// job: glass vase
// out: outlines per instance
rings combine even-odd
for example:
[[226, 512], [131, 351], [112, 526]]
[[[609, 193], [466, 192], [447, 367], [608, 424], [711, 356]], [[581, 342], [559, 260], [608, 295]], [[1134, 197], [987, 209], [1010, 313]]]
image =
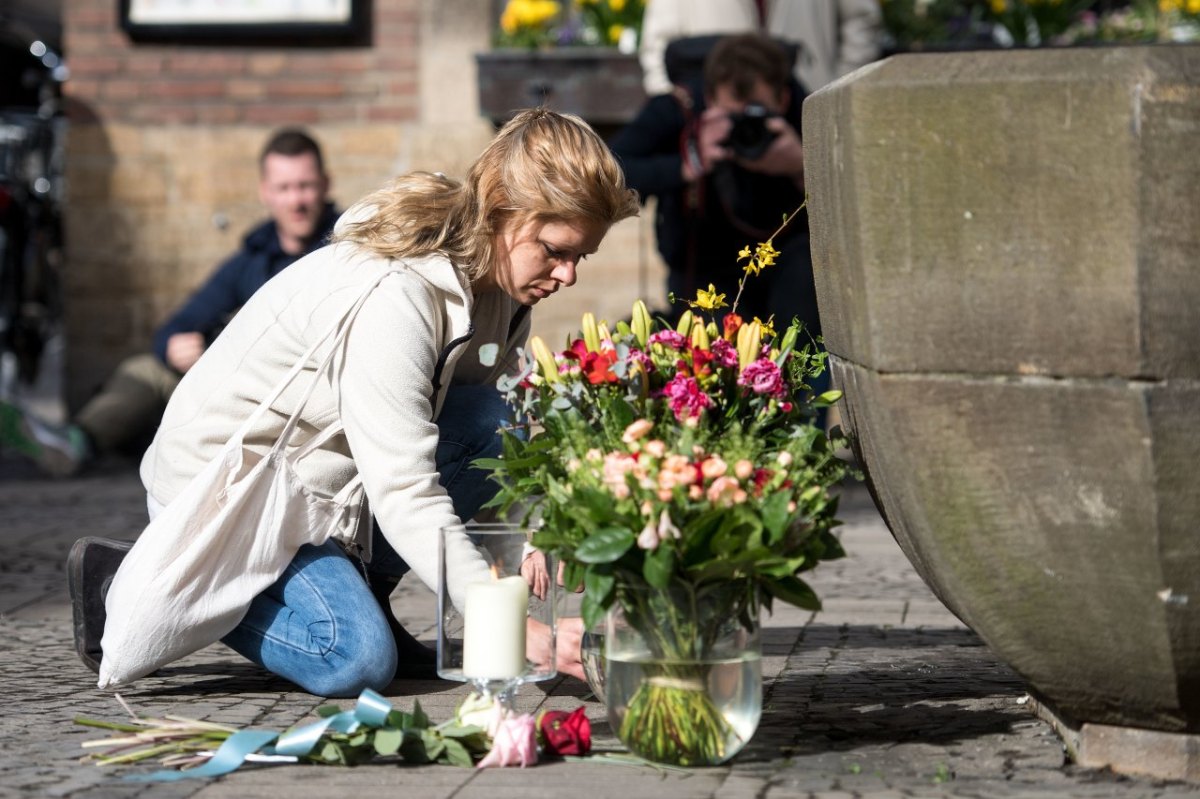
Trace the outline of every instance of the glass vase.
[[[548, 680], [558, 676], [555, 659], [557, 625], [564, 594], [551, 579], [542, 596], [532, 593], [521, 569], [527, 558], [535, 551], [530, 542], [532, 531], [520, 525], [468, 523], [444, 527], [439, 538], [437, 674], [444, 679], [469, 682], [477, 693], [497, 698], [503, 705], [510, 706], [520, 685]], [[460, 550], [465, 543], [473, 547], [490, 570], [492, 577], [467, 585], [463, 608], [456, 607], [449, 596], [448, 553], [453, 548]], [[527, 645], [527, 635], [532, 631], [540, 645], [535, 649]], [[556, 574], [557, 561], [546, 555], [546, 568]]]
[[762, 707], [762, 678], [758, 604], [751, 586], [737, 582], [711, 587], [676, 586], [664, 591], [642, 587], [618, 587], [617, 601], [607, 614], [605, 635], [606, 673], [604, 688], [609, 721], [616, 735], [634, 753], [653, 762], [684, 766], [711, 766], [730, 760], [749, 742], [760, 720]]

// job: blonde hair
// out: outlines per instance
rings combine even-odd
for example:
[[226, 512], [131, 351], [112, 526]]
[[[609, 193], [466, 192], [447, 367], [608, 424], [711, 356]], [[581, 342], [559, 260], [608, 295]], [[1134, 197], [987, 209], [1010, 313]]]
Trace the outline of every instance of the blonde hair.
[[492, 269], [494, 236], [509, 219], [520, 225], [530, 220], [559, 221], [585, 220], [610, 225], [638, 213], [637, 194], [626, 187], [622, 170], [601, 138], [579, 117], [539, 108], [522, 111], [503, 127], [471, 167], [463, 183], [441, 175], [417, 172], [400, 176], [391, 185], [366, 197], [361, 204], [375, 209], [370, 218], [348, 225], [335, 239], [354, 242], [384, 257], [395, 258], [442, 253], [462, 268], [473, 283]]

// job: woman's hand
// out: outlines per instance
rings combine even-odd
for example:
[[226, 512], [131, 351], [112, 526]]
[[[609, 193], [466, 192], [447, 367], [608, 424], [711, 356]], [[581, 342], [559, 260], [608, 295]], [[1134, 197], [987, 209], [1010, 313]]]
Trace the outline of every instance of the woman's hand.
[[[520, 568], [520, 573], [530, 587], [531, 592], [540, 600], [545, 600], [548, 593], [550, 579], [548, 574], [545, 555], [541, 551], [533, 550], [523, 561]], [[563, 580], [564, 564], [559, 560], [557, 571], [557, 582], [559, 586], [565, 587]], [[569, 589], [576, 593], [582, 592], [583, 588], [582, 583]]]
[[534, 549], [523, 561], [520, 567], [520, 574], [526, 581], [533, 595], [541, 600], [545, 600], [550, 586], [550, 579], [547, 571], [545, 554]]
[[[565, 617], [558, 620], [557, 633], [557, 651], [555, 655], [555, 664], [558, 672], [585, 680], [581, 657], [583, 626], [581, 617]], [[545, 667], [550, 663], [550, 631], [548, 626], [529, 618], [527, 622], [526, 645], [527, 657], [538, 666]]]

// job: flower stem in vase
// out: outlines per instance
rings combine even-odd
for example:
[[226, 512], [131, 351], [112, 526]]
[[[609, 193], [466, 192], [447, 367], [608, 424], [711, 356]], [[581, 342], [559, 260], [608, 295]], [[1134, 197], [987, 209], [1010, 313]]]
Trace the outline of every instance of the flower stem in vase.
[[630, 698], [618, 735], [634, 753], [656, 762], [687, 766], [708, 765], [724, 762], [730, 738], [739, 743], [734, 748], [740, 749], [740, 742], [735, 730], [716, 706], [706, 689], [709, 666], [696, 664], [641, 664], [643, 679], [635, 694]]

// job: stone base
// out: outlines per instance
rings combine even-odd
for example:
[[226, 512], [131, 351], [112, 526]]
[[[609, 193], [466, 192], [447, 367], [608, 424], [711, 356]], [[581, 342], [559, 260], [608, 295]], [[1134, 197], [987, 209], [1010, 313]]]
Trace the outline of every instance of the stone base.
[[1177, 733], [1139, 728], [1069, 721], [1044, 702], [1031, 697], [1029, 703], [1035, 715], [1050, 724], [1063, 741], [1069, 755], [1077, 765], [1089, 768], [1108, 768], [1117, 773], [1148, 776], [1159, 779], [1200, 782], [1200, 734]]

